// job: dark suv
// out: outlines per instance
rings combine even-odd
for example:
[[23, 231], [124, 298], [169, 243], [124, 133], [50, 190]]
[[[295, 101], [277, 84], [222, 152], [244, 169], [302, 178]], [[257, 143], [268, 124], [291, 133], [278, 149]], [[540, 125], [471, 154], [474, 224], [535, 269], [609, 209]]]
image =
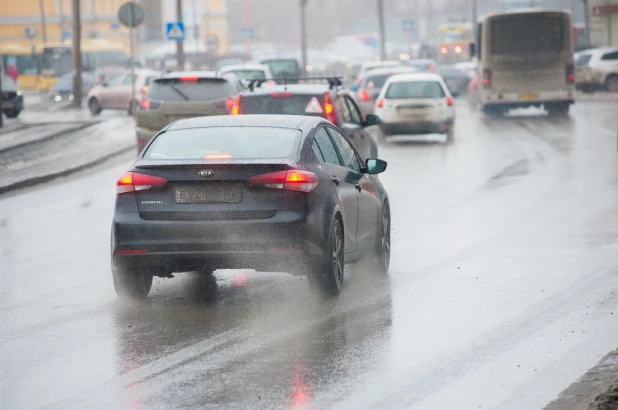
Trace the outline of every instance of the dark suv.
[[[363, 159], [372, 158], [377, 158], [377, 144], [365, 128], [379, 124], [379, 118], [373, 115], [368, 115], [365, 120], [352, 95], [341, 87], [341, 80], [337, 78], [282, 78], [274, 80], [284, 83], [276, 86], [261, 87], [265, 80], [251, 80], [247, 90], [239, 94], [232, 109], [232, 115], [253, 114], [275, 114], [317, 116], [327, 119], [340, 128], [348, 139], [355, 147]], [[321, 84], [291, 84], [287, 81], [298, 82], [321, 81]]]

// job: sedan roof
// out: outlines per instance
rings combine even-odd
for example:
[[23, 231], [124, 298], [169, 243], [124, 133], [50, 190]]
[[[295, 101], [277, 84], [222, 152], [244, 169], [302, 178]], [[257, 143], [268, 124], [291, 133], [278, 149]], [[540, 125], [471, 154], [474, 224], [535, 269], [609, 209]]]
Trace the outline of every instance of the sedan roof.
[[223, 115], [221, 116], [210, 116], [190, 118], [176, 121], [168, 126], [167, 131], [193, 128], [212, 127], [230, 127], [234, 126], [241, 127], [247, 126], [297, 129], [306, 127], [312, 127], [326, 121], [319, 117], [302, 116], [294, 115], [241, 115], [237, 116]]
[[407, 74], [397, 74], [390, 77], [388, 81], [391, 82], [399, 82], [420, 81], [418, 82], [425, 81], [436, 81], [441, 82], [442, 78], [439, 74], [431, 73], [411, 73]]

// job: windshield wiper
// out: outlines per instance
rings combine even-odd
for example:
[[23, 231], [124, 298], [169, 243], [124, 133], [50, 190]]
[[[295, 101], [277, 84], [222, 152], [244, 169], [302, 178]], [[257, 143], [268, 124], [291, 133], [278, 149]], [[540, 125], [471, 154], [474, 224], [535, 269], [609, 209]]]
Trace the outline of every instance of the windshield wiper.
[[186, 101], [190, 101], [191, 99], [184, 93], [179, 89], [172, 84], [169, 84], [170, 87], [177, 93]]

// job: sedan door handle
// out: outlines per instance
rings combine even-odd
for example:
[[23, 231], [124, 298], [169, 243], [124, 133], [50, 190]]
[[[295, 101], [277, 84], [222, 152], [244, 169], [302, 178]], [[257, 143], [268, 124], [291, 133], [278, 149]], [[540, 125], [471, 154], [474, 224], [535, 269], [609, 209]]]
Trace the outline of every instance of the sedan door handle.
[[361, 192], [362, 188], [360, 184], [358, 182], [357, 184], [356, 182], [355, 187], [359, 192]]
[[335, 176], [333, 176], [332, 181], [335, 185], [339, 186], [340, 182], [340, 180]]

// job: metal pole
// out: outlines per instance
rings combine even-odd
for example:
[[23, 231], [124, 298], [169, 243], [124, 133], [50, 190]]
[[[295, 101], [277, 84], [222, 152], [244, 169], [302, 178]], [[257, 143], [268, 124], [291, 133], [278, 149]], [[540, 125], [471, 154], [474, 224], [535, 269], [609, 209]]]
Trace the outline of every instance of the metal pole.
[[305, 71], [308, 63], [307, 58], [307, 44], [306, 21], [306, 7], [308, 0], [300, 0], [301, 34], [301, 44], [302, 62], [303, 72]]
[[135, 8], [134, 6], [131, 8], [130, 19], [129, 37], [130, 41], [130, 65], [132, 84], [132, 92], [131, 96], [130, 105], [131, 115], [135, 116], [137, 109], [137, 104], [138, 103], [134, 104], [136, 92], [135, 91], [136, 80], [135, 75], [134, 52], [134, 24]]
[[588, 0], [582, 0], [583, 5], [584, 7], [585, 29], [586, 47], [591, 47], [590, 35], [589, 22], [589, 15]]
[[[248, 29], [251, 25], [249, 0], [244, 0], [244, 27]], [[251, 56], [251, 39], [248, 35], [245, 40], [246, 42], [246, 53]]]
[[384, 17], [384, 4], [383, 0], [378, 0], [378, 9], [379, 25], [380, 47], [380, 55], [382, 61], [386, 60], [385, 36]]
[[82, 99], [82, 86], [81, 82], [82, 68], [81, 43], [81, 32], [80, 9], [80, 0], [72, 0], [72, 45], [73, 67], [73, 105], [76, 107], [81, 107]]
[[46, 45], [47, 41], [46, 22], [44, 4], [44, 0], [40, 0], [39, 2], [41, 19], [41, 24], [42, 28], [41, 28], [43, 44]]
[[[0, 98], [0, 128], [3, 127], [3, 100], [4, 99]], [[4, 74], [3, 67], [1, 63], [2, 61], [2, 56], [0, 53], [0, 91], [2, 88], [2, 78]]]
[[[182, 41], [176, 41], [177, 49], [177, 66], [179, 71], [184, 71], [185, 63], [185, 59], [183, 43]], [[176, 0], [176, 13], [177, 21], [182, 21], [182, 0]]]
[[202, 17], [198, 14], [197, 9], [197, 5], [196, 0], [193, 0], [193, 4], [194, 24], [194, 31], [195, 49], [195, 53], [199, 52], [199, 41], [200, 35], [199, 26], [199, 22], [198, 20]]
[[[477, 0], [473, 0], [472, 5], [472, 32], [473, 38], [472, 42], [475, 43], [477, 42], [477, 30], [478, 8], [478, 4]], [[470, 56], [470, 60], [474, 58], [474, 56]], [[475, 46], [478, 47], [478, 44]]]

